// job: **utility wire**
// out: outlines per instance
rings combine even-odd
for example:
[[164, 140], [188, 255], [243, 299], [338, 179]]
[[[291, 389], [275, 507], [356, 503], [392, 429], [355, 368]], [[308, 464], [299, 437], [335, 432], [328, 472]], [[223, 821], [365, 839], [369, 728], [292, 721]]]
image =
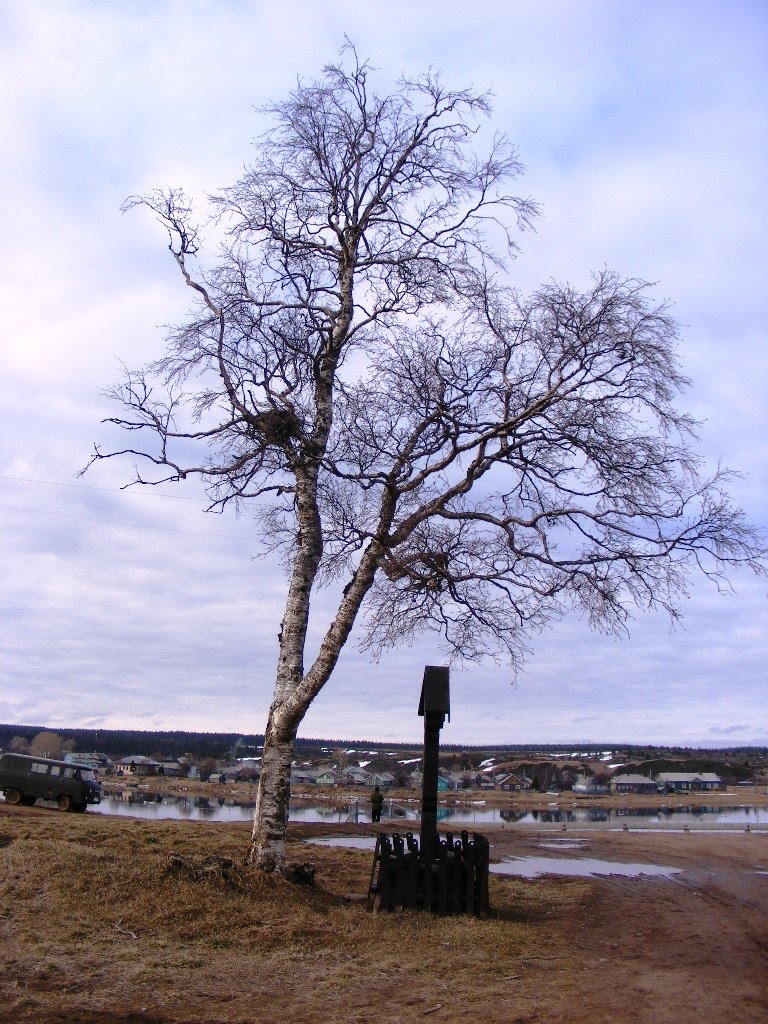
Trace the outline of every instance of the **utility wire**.
[[43, 480], [0, 474], [0, 480], [5, 480], [79, 489], [83, 489], [113, 493], [130, 494], [135, 495], [140, 494], [179, 500], [200, 501], [201, 498], [189, 495], [169, 494], [156, 491], [152, 488], [136, 490], [124, 488], [111, 488], [80, 484]]
[[241, 540], [248, 539], [242, 536], [207, 532], [185, 530], [176, 528], [100, 519], [64, 513], [10, 505], [0, 504], [0, 509], [66, 518], [107, 525], [176, 533], [189, 535]]

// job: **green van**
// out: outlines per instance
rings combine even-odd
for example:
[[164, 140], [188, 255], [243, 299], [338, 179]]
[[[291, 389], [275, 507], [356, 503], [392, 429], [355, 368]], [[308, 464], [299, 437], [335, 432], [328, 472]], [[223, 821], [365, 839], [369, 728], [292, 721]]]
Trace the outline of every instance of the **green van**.
[[101, 802], [101, 788], [91, 768], [71, 762], [11, 753], [0, 754], [0, 789], [4, 794], [7, 804], [32, 806], [38, 798], [57, 802], [58, 809], [66, 811], [84, 812], [89, 803], [96, 804]]

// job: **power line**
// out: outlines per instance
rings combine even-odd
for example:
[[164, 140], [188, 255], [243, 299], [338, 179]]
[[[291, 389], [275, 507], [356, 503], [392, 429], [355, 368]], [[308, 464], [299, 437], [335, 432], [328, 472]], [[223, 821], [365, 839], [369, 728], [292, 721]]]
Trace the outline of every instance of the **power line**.
[[64, 513], [10, 505], [0, 504], [0, 508], [8, 510], [72, 519], [113, 526], [118, 526], [139, 529], [178, 533], [181, 534], [229, 539], [243, 540], [247, 538], [241, 536], [198, 531], [185, 530], [177, 528], [149, 525], [118, 521], [107, 520]]
[[79, 489], [84, 489], [103, 492], [135, 495], [140, 494], [179, 500], [200, 501], [200, 498], [189, 495], [170, 494], [155, 491], [153, 488], [137, 490], [129, 490], [125, 488], [111, 488], [88, 485], [36, 479], [0, 474], [0, 479], [5, 480]]

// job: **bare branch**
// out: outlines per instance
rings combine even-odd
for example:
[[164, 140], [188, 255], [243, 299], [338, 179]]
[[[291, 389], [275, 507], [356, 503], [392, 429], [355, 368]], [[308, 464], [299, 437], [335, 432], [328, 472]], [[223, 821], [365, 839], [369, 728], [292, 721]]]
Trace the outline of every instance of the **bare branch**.
[[[517, 665], [527, 656], [530, 636], [574, 608], [598, 629], [622, 633], [635, 610], [662, 608], [675, 620], [692, 574], [704, 574], [722, 589], [733, 566], [764, 572], [765, 545], [727, 496], [728, 472], [702, 477], [694, 423], [676, 408], [687, 382], [675, 359], [677, 324], [647, 283], [603, 270], [584, 292], [552, 282], [526, 298], [500, 284], [517, 250], [517, 236], [537, 218], [536, 204], [509, 189], [524, 171], [513, 146], [499, 134], [479, 156], [478, 125], [491, 111], [487, 94], [449, 90], [435, 72], [403, 83], [388, 97], [373, 92], [370, 68], [348, 43], [339, 62], [268, 109], [275, 121], [240, 180], [211, 199], [225, 242], [210, 267], [201, 268], [202, 241], [189, 201], [178, 188], [127, 200], [125, 208], [149, 208], [167, 233], [169, 250], [194, 302], [187, 320], [170, 329], [165, 356], [141, 372], [128, 372], [111, 394], [125, 412], [108, 420], [138, 440], [114, 451], [96, 445], [91, 461], [128, 455], [148, 471], [135, 471], [134, 482], [148, 485], [198, 476], [207, 488], [212, 508], [253, 504], [266, 546], [282, 553], [288, 591], [280, 635], [275, 697], [267, 729], [254, 849], [264, 863], [281, 862], [293, 739], [311, 702], [329, 678], [356, 621], [364, 625], [363, 647], [375, 655], [428, 629], [437, 630], [454, 660], [498, 657]], [[305, 665], [313, 590], [332, 581], [344, 582], [343, 594], [314, 657]]]

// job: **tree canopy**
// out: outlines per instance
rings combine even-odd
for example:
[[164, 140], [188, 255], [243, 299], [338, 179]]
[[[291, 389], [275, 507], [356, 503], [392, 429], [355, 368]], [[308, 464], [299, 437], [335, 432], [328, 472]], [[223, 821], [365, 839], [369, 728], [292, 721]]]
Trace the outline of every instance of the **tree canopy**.
[[[275, 128], [258, 142], [254, 162], [235, 185], [210, 198], [224, 243], [209, 259], [188, 198], [177, 188], [127, 201], [151, 209], [168, 233], [170, 251], [196, 300], [189, 318], [169, 332], [166, 354], [149, 368], [130, 372], [112, 394], [127, 410], [111, 420], [141, 439], [120, 452], [96, 450], [94, 459], [129, 454], [152, 467], [135, 478], [151, 484], [197, 475], [207, 483], [212, 508], [247, 507], [258, 517], [265, 545], [283, 556], [288, 576], [273, 703], [267, 728], [253, 849], [255, 864], [281, 867], [293, 746], [299, 723], [330, 675], [355, 623], [361, 624], [362, 646], [375, 656], [429, 628], [439, 630], [451, 659], [522, 658], [530, 636], [572, 608], [584, 613], [594, 628], [621, 632], [635, 609], [662, 608], [675, 617], [692, 571], [724, 582], [728, 568], [742, 564], [761, 572], [761, 540], [727, 496], [727, 471], [705, 476], [695, 448], [695, 424], [676, 407], [686, 382], [676, 357], [677, 324], [648, 283], [602, 269], [585, 290], [552, 282], [526, 297], [509, 284], [518, 233], [533, 225], [537, 206], [509, 189], [523, 169], [509, 140], [497, 134], [480, 157], [477, 127], [490, 111], [488, 96], [450, 89], [432, 72], [381, 98], [370, 88], [371, 69], [348, 48], [341, 61], [270, 109]], [[316, 652], [305, 649], [314, 589], [337, 582], [340, 598]]]

